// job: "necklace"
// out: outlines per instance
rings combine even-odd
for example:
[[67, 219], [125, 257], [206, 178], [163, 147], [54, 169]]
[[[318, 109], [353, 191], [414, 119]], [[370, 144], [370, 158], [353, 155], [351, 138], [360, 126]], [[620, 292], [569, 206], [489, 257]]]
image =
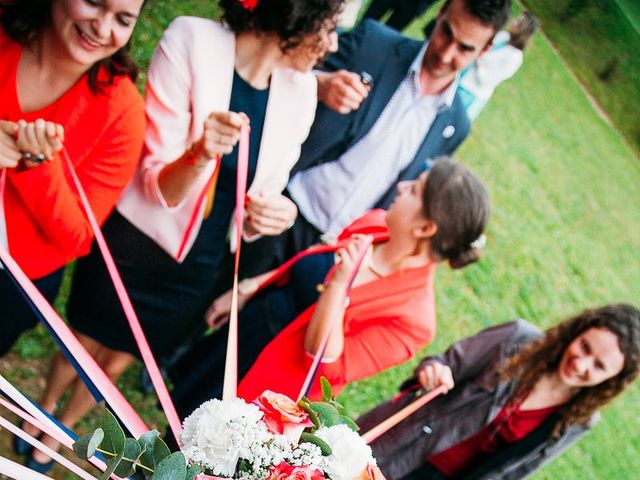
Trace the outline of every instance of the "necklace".
[[367, 267], [371, 273], [373, 273], [376, 277], [380, 278], [385, 276], [389, 273], [382, 272], [382, 271], [378, 269], [374, 263], [374, 257], [375, 249], [372, 249], [369, 259], [367, 263]]

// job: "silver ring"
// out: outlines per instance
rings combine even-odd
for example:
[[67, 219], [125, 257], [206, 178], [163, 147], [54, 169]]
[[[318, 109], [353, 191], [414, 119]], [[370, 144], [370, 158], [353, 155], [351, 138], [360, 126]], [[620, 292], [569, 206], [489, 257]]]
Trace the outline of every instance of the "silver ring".
[[21, 152], [21, 158], [24, 160], [31, 160], [34, 158], [34, 154], [33, 154], [29, 152]]
[[35, 158], [35, 160], [37, 163], [41, 163], [45, 161], [47, 159], [46, 155], [42, 154], [38, 154]]

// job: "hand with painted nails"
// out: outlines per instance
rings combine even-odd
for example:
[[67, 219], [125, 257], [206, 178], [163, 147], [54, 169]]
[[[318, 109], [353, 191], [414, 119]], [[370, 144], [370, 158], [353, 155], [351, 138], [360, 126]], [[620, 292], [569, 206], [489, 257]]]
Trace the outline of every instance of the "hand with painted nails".
[[17, 149], [21, 152], [21, 157], [26, 168], [33, 168], [38, 166], [45, 161], [49, 161], [54, 158], [54, 154], [58, 152], [63, 148], [64, 132], [64, 128], [58, 124], [38, 118], [35, 122], [28, 122], [21, 120], [17, 122], [16, 145]]
[[283, 232], [292, 226], [297, 216], [297, 207], [293, 201], [281, 194], [266, 196], [261, 194], [248, 197], [245, 206], [247, 214], [244, 227], [247, 234], [252, 235], [260, 234], [263, 235], [277, 235]]
[[230, 112], [212, 112], [204, 123], [204, 130], [200, 140], [194, 144], [195, 165], [202, 165], [214, 159], [219, 155], [225, 155], [230, 154], [240, 138], [241, 127], [249, 124], [249, 119], [244, 113]]

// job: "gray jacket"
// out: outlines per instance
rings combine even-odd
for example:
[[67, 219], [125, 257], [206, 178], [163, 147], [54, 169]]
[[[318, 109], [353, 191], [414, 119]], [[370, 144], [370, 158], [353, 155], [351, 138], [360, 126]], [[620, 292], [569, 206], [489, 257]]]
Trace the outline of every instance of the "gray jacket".
[[[539, 337], [543, 334], [538, 328], [522, 319], [483, 330], [478, 334], [455, 343], [443, 355], [426, 357], [416, 371], [428, 363], [441, 362], [451, 368], [456, 387], [446, 395], [437, 398], [376, 440], [371, 446], [382, 471], [388, 480], [402, 479], [421, 466], [427, 457], [440, 452], [479, 432], [494, 419], [514, 393], [515, 382], [500, 380], [497, 372], [501, 363], [518, 351], [521, 345]], [[571, 445], [590, 429], [599, 418], [596, 414], [589, 426], [571, 425], [556, 441], [550, 437], [555, 417], [551, 418], [536, 430], [520, 441], [490, 456], [481, 464], [474, 467], [473, 471], [465, 479], [495, 480], [499, 479], [510, 480], [525, 478]], [[365, 432], [416, 399], [413, 394], [407, 394], [394, 401], [390, 401], [378, 406], [359, 419], [358, 423]]]

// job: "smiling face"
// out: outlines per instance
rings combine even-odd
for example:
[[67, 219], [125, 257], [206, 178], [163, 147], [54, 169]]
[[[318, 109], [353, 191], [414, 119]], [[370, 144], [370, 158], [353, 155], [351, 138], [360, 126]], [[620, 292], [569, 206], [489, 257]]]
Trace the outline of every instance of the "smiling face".
[[52, 32], [60, 47], [61, 54], [65, 56], [70, 60], [88, 69], [96, 63], [109, 57], [126, 45], [130, 38], [144, 0], [54, 0], [52, 6]]
[[483, 24], [465, 9], [464, 0], [451, 0], [446, 10], [440, 12], [435, 28], [429, 40], [423, 63], [423, 70], [432, 78], [454, 77], [457, 72], [465, 68], [481, 54], [490, 48], [492, 39], [495, 32], [492, 26]]
[[286, 52], [287, 66], [301, 72], [308, 72], [315, 66], [329, 53], [337, 51], [338, 45], [338, 37], [336, 31], [336, 20], [330, 20], [324, 25], [320, 32], [308, 35], [304, 39], [301, 44], [291, 49]]
[[622, 371], [625, 360], [624, 356], [620, 349], [617, 336], [606, 328], [595, 327], [587, 330], [574, 339], [569, 345], [563, 354], [558, 369], [558, 374], [563, 383], [569, 387], [577, 388], [595, 386], [615, 376]]

